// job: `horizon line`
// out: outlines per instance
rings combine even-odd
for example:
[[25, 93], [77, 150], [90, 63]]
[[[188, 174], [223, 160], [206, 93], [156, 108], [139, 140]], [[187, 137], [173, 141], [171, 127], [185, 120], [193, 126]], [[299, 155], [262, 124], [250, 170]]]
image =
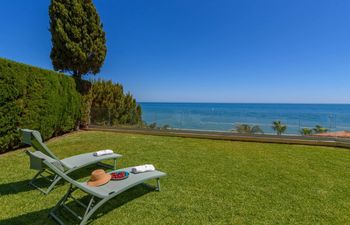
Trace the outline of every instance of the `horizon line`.
[[285, 104], [296, 105], [300, 104], [305, 105], [350, 105], [350, 103], [308, 103], [302, 102], [298, 103], [288, 102], [195, 102], [177, 101], [137, 101], [137, 103], [155, 103], [174, 104], [277, 104]]

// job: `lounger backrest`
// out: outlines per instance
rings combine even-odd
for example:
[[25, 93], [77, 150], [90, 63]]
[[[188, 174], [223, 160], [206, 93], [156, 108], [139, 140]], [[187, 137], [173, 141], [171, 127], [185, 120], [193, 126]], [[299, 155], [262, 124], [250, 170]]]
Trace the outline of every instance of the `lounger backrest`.
[[59, 160], [59, 158], [50, 151], [50, 150], [43, 141], [41, 135], [39, 131], [27, 129], [21, 129], [22, 133], [22, 141], [23, 143], [31, 145], [35, 150], [40, 151], [46, 155], [56, 160]]
[[48, 167], [56, 174], [61, 177], [66, 181], [76, 187], [87, 193], [94, 195], [96, 194], [90, 190], [86, 188], [78, 182], [71, 178], [66, 174], [58, 167], [57, 167], [55, 163], [51, 162], [48, 160], [46, 160], [42, 159], [42, 162]]

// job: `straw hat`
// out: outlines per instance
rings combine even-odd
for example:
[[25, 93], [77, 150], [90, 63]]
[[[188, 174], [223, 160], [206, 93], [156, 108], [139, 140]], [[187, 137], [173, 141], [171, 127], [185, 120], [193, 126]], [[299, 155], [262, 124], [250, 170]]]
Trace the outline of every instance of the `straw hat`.
[[105, 184], [110, 181], [111, 177], [111, 175], [106, 173], [103, 169], [96, 169], [98, 170], [94, 170], [91, 174], [90, 180], [87, 183], [87, 185], [92, 186], [100, 186], [104, 184]]

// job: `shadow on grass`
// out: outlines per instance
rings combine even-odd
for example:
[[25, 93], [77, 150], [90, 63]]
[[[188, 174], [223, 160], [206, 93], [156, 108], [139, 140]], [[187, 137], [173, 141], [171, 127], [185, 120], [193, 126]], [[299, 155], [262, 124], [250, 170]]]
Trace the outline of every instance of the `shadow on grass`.
[[[27, 180], [23, 180], [10, 183], [8, 183], [0, 184], [0, 196], [3, 195], [15, 194], [23, 192], [25, 192], [33, 190], [33, 187], [29, 185], [30, 180], [29, 179]], [[40, 182], [41, 184], [41, 181]]]
[[0, 225], [45, 225], [52, 225], [56, 224], [55, 221], [52, 220], [48, 217], [50, 209], [46, 209], [38, 211], [37, 211], [24, 214], [12, 218], [1, 220], [0, 221]]
[[[96, 219], [101, 217], [113, 210], [118, 208], [129, 202], [142, 196], [154, 190], [154, 189], [144, 185], [139, 185], [124, 192], [112, 199], [101, 207], [95, 213], [90, 219], [88, 223], [90, 223]], [[2, 220], [0, 220], [0, 225], [20, 225], [24, 224], [29, 225], [43, 225], [58, 224], [48, 215], [52, 208], [37, 211], [28, 213], [18, 216]], [[66, 225], [79, 224], [78, 220], [71, 216], [71, 214], [64, 209], [59, 209], [59, 217], [63, 220]], [[70, 202], [66, 205], [78, 212], [82, 216], [84, 211], [73, 202]], [[79, 200], [86, 203], [89, 199], [88, 196], [81, 197]]]
[[[32, 180], [30, 179], [25, 179], [27, 180], [15, 181], [17, 182], [6, 183], [0, 184], [0, 195], [4, 195], [15, 194], [23, 192], [27, 192], [36, 189], [28, 183]], [[101, 168], [100, 166], [96, 165], [92, 165], [73, 172], [69, 174], [70, 177], [75, 180], [90, 176], [91, 172], [96, 169]], [[45, 189], [49, 186], [49, 182], [43, 178], [37, 178], [34, 183], [41, 188]], [[63, 185], [64, 183], [63, 179], [62, 179], [57, 183], [55, 187]], [[47, 178], [52, 179], [55, 177], [52, 175]]]

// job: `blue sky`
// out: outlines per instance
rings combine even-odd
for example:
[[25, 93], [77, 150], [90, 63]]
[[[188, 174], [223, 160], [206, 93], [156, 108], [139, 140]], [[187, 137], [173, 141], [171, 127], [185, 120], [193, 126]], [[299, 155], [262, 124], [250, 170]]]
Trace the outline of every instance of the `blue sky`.
[[[108, 52], [104, 66], [98, 76], [122, 83], [127, 91], [131, 91], [138, 101], [191, 102], [241, 102], [276, 103], [280, 102], [293, 103], [350, 103], [350, 1], [300, 0], [289, 1], [279, 0], [219, 0], [215, 1], [193, 0], [177, 0], [173, 1], [155, 0], [94, 0], [106, 32]], [[17, 61], [51, 69], [50, 53], [51, 47], [48, 12], [49, 0], [28, 1], [13, 0], [2, 3], [0, 17], [0, 56]]]

